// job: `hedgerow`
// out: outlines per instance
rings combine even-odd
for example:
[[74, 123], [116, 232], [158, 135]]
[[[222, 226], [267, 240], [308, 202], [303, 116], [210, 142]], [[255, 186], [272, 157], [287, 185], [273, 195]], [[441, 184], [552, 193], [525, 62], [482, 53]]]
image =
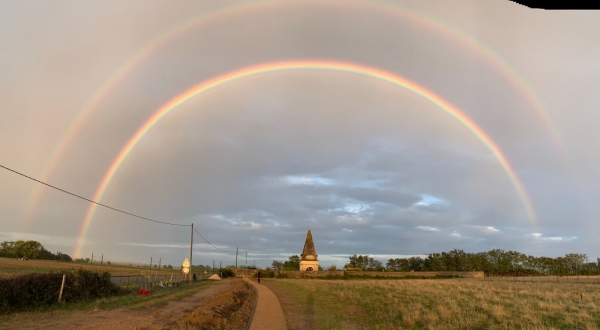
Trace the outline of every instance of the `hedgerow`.
[[[25, 274], [7, 278], [0, 278], [0, 313], [8, 313], [20, 310], [24, 310], [51, 305], [57, 303], [62, 281], [63, 273], [53, 272], [48, 273], [37, 273]], [[65, 284], [63, 289], [62, 300], [67, 303], [78, 302], [115, 295], [122, 294], [127, 291], [110, 282], [110, 272], [98, 272], [81, 269], [66, 273]]]

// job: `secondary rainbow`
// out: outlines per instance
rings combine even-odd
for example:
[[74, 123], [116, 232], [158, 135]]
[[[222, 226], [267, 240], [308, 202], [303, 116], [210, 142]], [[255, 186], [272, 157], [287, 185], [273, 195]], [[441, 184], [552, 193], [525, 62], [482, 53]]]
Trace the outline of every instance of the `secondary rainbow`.
[[[323, 70], [347, 72], [374, 78], [385, 81], [410, 91], [428, 100], [446, 113], [452, 116], [473, 133], [479, 140], [485, 144], [498, 160], [510, 179], [525, 207], [528, 217], [535, 222], [535, 213], [530, 199], [524, 187], [510, 163], [500, 149], [484, 131], [479, 127], [466, 115], [447, 101], [425, 88], [409, 80], [389, 72], [374, 68], [351, 63], [323, 61], [288, 61], [282, 62], [269, 63], [243, 68], [214, 78], [201, 83], [187, 90], [161, 107], [141, 126], [120, 151], [106, 172], [92, 199], [99, 202], [102, 198], [105, 191], [119, 167], [137, 144], [152, 127], [167, 114], [194, 96], [230, 82], [246, 77], [271, 72], [289, 70]], [[96, 208], [96, 204], [91, 204], [86, 212], [73, 255], [78, 257], [88, 229], [90, 225]]]
[[[48, 161], [42, 171], [41, 180], [48, 181], [49, 177], [54, 173], [69, 145], [81, 131], [93, 110], [97, 109], [104, 99], [108, 97], [118, 84], [129, 75], [155, 51], [185, 33], [210, 23], [233, 18], [237, 15], [244, 15], [251, 11], [284, 8], [294, 6], [304, 7], [309, 6], [336, 6], [342, 9], [348, 8], [362, 12], [371, 11], [399, 18], [424, 27], [451, 39], [485, 60], [507, 80], [522, 96], [548, 131], [559, 151], [563, 161], [572, 173], [565, 146], [551, 119], [547, 114], [538, 98], [525, 81], [510, 64], [497, 53], [472, 36], [451, 24], [408, 8], [401, 7], [397, 4], [376, 1], [370, 2], [355, 0], [331, 1], [325, 2], [321, 1], [305, 0], [298, 2], [276, 0], [272, 1], [245, 2], [221, 8], [204, 15], [193, 17], [183, 22], [176, 24], [166, 31], [159, 34], [147, 42], [109, 77], [92, 96], [69, 126], [52, 152]], [[36, 185], [30, 195], [24, 217], [24, 223], [28, 223], [31, 215], [41, 196], [42, 186]]]

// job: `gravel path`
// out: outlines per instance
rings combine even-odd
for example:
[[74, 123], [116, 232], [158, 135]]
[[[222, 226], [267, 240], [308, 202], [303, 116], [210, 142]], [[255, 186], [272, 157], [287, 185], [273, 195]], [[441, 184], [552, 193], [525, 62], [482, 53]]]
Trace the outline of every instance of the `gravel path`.
[[261, 330], [265, 329], [276, 330], [287, 330], [284, 314], [280, 304], [274, 293], [268, 288], [262, 284], [258, 284], [255, 280], [251, 280], [247, 278], [243, 279], [252, 284], [258, 290], [258, 299], [256, 309], [250, 325], [250, 330]]

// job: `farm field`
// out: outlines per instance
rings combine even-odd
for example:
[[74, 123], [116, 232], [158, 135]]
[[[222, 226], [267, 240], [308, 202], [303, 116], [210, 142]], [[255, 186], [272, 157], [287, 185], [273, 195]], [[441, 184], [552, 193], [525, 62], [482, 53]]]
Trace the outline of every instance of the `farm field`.
[[164, 274], [181, 274], [181, 270], [160, 270], [141, 267], [114, 265], [108, 265], [92, 264], [69, 262], [64, 262], [52, 260], [21, 260], [9, 258], [0, 258], [0, 276], [23, 273], [40, 272], [58, 271], [62, 269], [69, 270], [82, 268], [87, 270], [98, 271], [108, 271], [113, 275], [140, 274], [140, 272]]
[[507, 329], [596, 329], [600, 327], [600, 280], [596, 277], [579, 277], [579, 283], [575, 277], [547, 278], [526, 278], [447, 279], [439, 280], [321, 280], [264, 279], [264, 283], [279, 297], [291, 330], [306, 329]]

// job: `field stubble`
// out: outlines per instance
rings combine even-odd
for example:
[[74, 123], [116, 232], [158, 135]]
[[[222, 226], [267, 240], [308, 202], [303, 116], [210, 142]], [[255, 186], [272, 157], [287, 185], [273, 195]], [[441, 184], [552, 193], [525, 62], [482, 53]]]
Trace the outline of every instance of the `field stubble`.
[[11, 276], [26, 273], [43, 273], [52, 271], [57, 272], [75, 270], [82, 268], [88, 270], [101, 272], [106, 271], [110, 272], [112, 276], [119, 275], [137, 274], [144, 272], [149, 275], [152, 274], [181, 274], [180, 270], [151, 269], [148, 267], [141, 267], [118, 265], [101, 265], [98, 263], [91, 264], [87, 263], [66, 262], [51, 260], [25, 260], [6, 258], [0, 258], [0, 276]]
[[316, 328], [325, 329], [347, 328], [350, 323], [361, 328], [384, 329], [411, 328], [426, 329], [597, 329], [600, 325], [600, 283], [598, 278], [558, 278], [504, 278], [433, 280], [293, 280], [282, 279], [268, 280], [273, 286], [294, 296], [297, 303], [310, 313]]

